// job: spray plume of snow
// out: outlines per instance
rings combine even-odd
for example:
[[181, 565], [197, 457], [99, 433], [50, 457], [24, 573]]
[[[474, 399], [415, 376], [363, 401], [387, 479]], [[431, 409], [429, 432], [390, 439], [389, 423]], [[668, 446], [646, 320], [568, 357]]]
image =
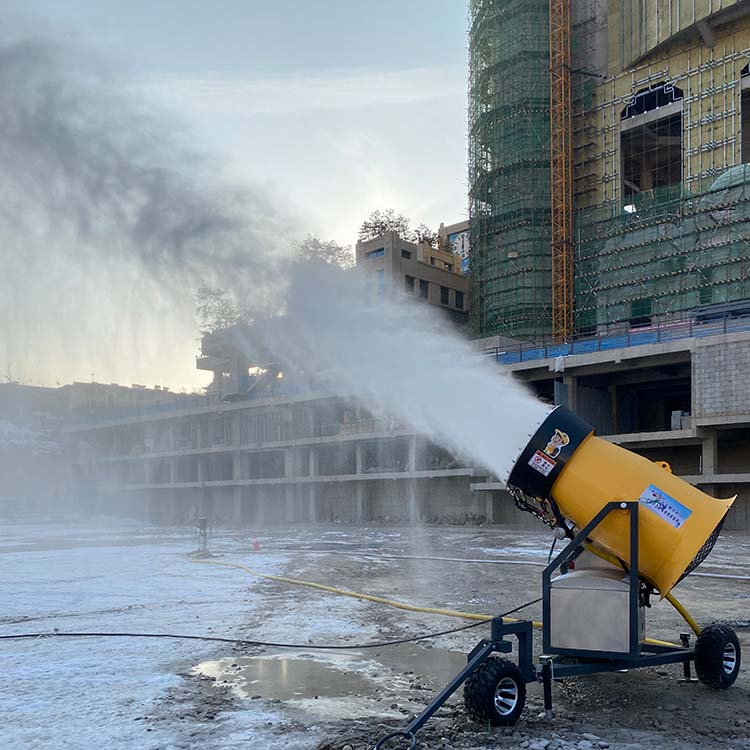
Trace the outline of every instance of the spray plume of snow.
[[[0, 348], [0, 359], [78, 361], [87, 357], [111, 357], [126, 367], [145, 357], [165, 358], [171, 341], [194, 324], [188, 307], [198, 282], [232, 288], [246, 306], [265, 311], [286, 308], [289, 314], [268, 345], [300, 369], [334, 370], [341, 392], [364, 394], [381, 407], [403, 417], [416, 428], [505, 477], [518, 452], [548, 410], [438, 322], [425, 305], [367, 300], [358, 272], [347, 274], [329, 268], [298, 267], [291, 284], [282, 246], [289, 241], [289, 224], [261, 193], [232, 190], [215, 178], [211, 163], [195, 155], [161, 119], [121, 94], [105, 74], [93, 74], [90, 60], [54, 44], [23, 40], [0, 47], [0, 178], [5, 196], [0, 217], [5, 243], [16, 248], [4, 277], [0, 309], [9, 333]], [[167, 311], [183, 326], [154, 330], [154, 312]], [[150, 330], [150, 348], [144, 344]]]

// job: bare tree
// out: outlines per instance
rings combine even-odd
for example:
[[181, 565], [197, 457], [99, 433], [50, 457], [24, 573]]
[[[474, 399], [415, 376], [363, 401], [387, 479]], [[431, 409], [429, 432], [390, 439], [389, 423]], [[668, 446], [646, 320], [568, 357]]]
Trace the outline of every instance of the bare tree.
[[236, 302], [232, 299], [227, 291], [219, 288], [205, 286], [201, 286], [195, 295], [196, 311], [200, 326], [201, 333], [205, 334], [240, 323], [243, 317]]
[[363, 222], [360, 228], [358, 238], [361, 242], [376, 238], [383, 235], [386, 231], [395, 231], [402, 239], [411, 240], [413, 234], [410, 228], [410, 222], [408, 218], [402, 214], [398, 214], [393, 209], [377, 210], [371, 213], [369, 217]]
[[293, 248], [295, 259], [299, 261], [321, 260], [327, 263], [344, 268], [351, 268], [355, 262], [354, 256], [350, 247], [340, 245], [333, 241], [324, 241], [312, 234], [308, 234], [304, 240], [294, 243]]
[[438, 247], [439, 241], [439, 234], [423, 223], [420, 223], [418, 227], [412, 232], [413, 241], [419, 243], [425, 243], [434, 248]]

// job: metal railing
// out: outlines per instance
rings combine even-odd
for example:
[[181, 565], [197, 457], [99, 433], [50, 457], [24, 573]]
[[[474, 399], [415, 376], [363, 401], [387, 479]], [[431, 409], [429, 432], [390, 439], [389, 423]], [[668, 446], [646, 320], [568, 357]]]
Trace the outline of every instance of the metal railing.
[[483, 350], [486, 355], [495, 358], [498, 363], [513, 364], [527, 361], [598, 352], [643, 345], [663, 343], [690, 338], [699, 338], [736, 332], [750, 331], [750, 317], [725, 318], [719, 320], [702, 322], [691, 319], [630, 329], [620, 332], [575, 338], [569, 342], [559, 343], [532, 342]]

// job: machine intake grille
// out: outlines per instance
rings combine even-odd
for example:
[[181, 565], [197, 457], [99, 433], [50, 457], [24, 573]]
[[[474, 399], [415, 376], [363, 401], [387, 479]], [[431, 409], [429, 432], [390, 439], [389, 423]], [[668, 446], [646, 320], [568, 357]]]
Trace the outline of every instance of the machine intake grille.
[[680, 581], [695, 570], [708, 556], [712, 550], [718, 538], [726, 518], [726, 515], [720, 522], [693, 559], [686, 569], [680, 579]]

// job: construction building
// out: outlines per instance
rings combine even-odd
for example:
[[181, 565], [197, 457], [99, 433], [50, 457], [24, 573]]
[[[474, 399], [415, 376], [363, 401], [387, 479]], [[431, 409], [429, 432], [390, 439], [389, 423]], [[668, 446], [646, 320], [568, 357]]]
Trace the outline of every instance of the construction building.
[[412, 243], [403, 239], [394, 231], [390, 231], [377, 238], [356, 244], [356, 265], [364, 269], [371, 292], [389, 297], [405, 294], [441, 308], [457, 323], [463, 323], [467, 320], [469, 307], [469, 279], [461, 273], [462, 257], [457, 253], [425, 243]]
[[[674, 471], [716, 496], [739, 495], [727, 524], [747, 530], [750, 499], [750, 388], [746, 383], [750, 346], [750, 4], [734, 0], [470, 0], [469, 161], [473, 333], [495, 347], [488, 352], [547, 400], [569, 405], [612, 440], [652, 458], [670, 461]], [[498, 491], [492, 481], [474, 487]]]
[[[638, 3], [594, 0], [470, 0], [469, 122], [470, 126], [469, 178], [473, 290], [472, 319], [475, 336], [504, 335], [537, 342], [553, 334], [557, 340], [687, 319], [706, 307], [731, 304], [750, 299], [750, 196], [748, 190], [750, 151], [750, 5], [736, 0], [650, 0]], [[561, 306], [563, 325], [555, 327], [555, 304]], [[568, 253], [571, 263], [554, 264]]]
[[[187, 404], [177, 401], [143, 413], [114, 417], [103, 411], [63, 429], [63, 446], [71, 482], [70, 495], [80, 498], [85, 508], [173, 523], [191, 523], [201, 512], [210, 514], [214, 521], [256, 527], [272, 523], [323, 522], [534, 523], [528, 515], [517, 511], [502, 485], [485, 470], [448, 452], [391, 415], [366, 409], [354, 394], [335, 393], [323, 382], [289, 375], [279, 378], [284, 363], [273, 364], [254, 347], [247, 331], [223, 330], [203, 337], [204, 356], [224, 362], [224, 391]], [[654, 460], [668, 461], [674, 472], [717, 497], [739, 496], [726, 521], [726, 528], [750, 530], [750, 380], [750, 323], [727, 318], [680, 328], [606, 336], [576, 342], [573, 352], [560, 355], [560, 345], [511, 345], [475, 356], [492, 356], [546, 402], [568, 405], [597, 428], [598, 434]], [[243, 381], [248, 358], [257, 362], [251, 382]], [[238, 362], [244, 373], [232, 372]]]
[[[357, 258], [375, 295], [411, 294], [461, 319], [469, 311], [474, 336], [495, 345], [476, 354], [494, 358], [547, 402], [569, 405], [606, 437], [655, 460], [667, 460], [674, 471], [715, 496], [739, 495], [725, 527], [750, 529], [750, 233], [750, 67], [750, 4], [733, 0], [470, 0], [469, 153], [471, 296], [455, 254], [405, 242], [393, 233], [357, 245]], [[216, 401], [153, 416], [90, 423], [70, 430], [70, 460], [81, 490], [150, 508], [153, 518], [187, 519], [210, 503], [216, 516], [242, 523], [282, 521], [522, 521], [497, 479], [444, 451], [388, 415], [369, 412], [351, 395], [328, 393], [324, 384], [278, 377], [284, 367], [263, 356], [252, 362], [226, 331], [204, 339], [201, 366], [216, 372]]]
[[173, 404], [168, 408], [129, 417], [96, 417], [66, 427], [64, 445], [71, 472], [72, 494], [83, 499], [86, 507], [171, 523], [189, 523], [203, 512], [215, 522], [254, 526], [290, 522], [322, 522], [419, 521], [478, 522], [492, 517], [492, 495], [471, 492], [471, 484], [487, 473], [463, 463], [391, 415], [366, 410], [355, 397], [334, 393], [312, 375], [286, 373], [284, 364], [264, 349], [265, 333], [254, 336], [252, 327], [237, 326], [206, 335], [198, 365], [226, 375], [219, 381], [225, 391], [208, 396], [199, 404]]

